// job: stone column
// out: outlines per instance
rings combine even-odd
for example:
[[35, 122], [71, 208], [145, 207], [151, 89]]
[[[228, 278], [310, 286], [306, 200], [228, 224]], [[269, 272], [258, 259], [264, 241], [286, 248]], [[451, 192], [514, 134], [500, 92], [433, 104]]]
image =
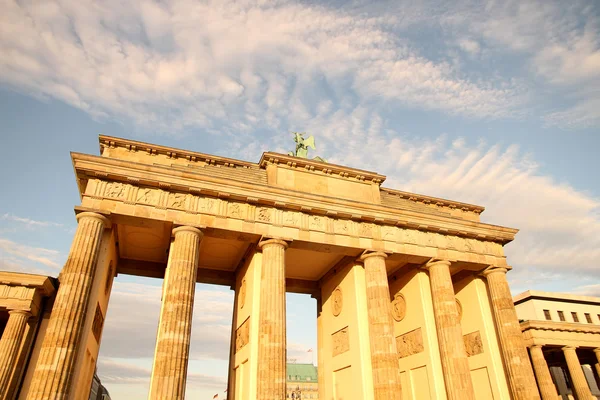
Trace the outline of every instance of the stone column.
[[261, 273], [259, 322], [258, 367], [257, 400], [280, 400], [286, 398], [286, 312], [285, 259], [286, 242], [278, 239], [270, 239], [259, 242], [259, 246], [262, 250], [262, 269]]
[[385, 262], [386, 254], [382, 252], [370, 252], [362, 255], [360, 260], [364, 262], [367, 302], [371, 356], [375, 400], [401, 400], [401, 388], [397, 348], [394, 333], [394, 328], [390, 302], [390, 295], [387, 272]]
[[558, 398], [558, 394], [550, 373], [547, 363], [543, 354], [542, 345], [532, 345], [530, 348], [530, 352], [537, 383], [541, 394], [542, 400], [555, 400]]
[[540, 397], [522, 333], [506, 277], [507, 268], [490, 267], [482, 273], [487, 279], [489, 294], [496, 325], [500, 346], [510, 390], [515, 400], [539, 400]]
[[188, 362], [195, 289], [198, 265], [199, 247], [203, 234], [199, 229], [188, 226], [182, 226], [173, 229], [173, 240], [171, 244], [167, 269], [165, 276], [163, 294], [155, 354], [152, 371], [149, 399], [154, 400], [184, 400], [185, 394]]
[[440, 354], [448, 400], [474, 400], [475, 398], [468, 360], [464, 344], [462, 330], [449, 268], [451, 262], [444, 260], [432, 260], [423, 267], [429, 272], [435, 321], [438, 338]]
[[31, 313], [25, 310], [10, 310], [7, 324], [0, 340], [0, 399], [7, 398], [10, 380], [12, 373], [13, 373], [23, 339], [24, 332]]
[[598, 376], [600, 377], [600, 348], [597, 348], [593, 350], [596, 356], [598, 362], [596, 363], [595, 364], [596, 371]]
[[571, 346], [566, 346], [562, 348], [565, 358], [575, 393], [578, 400], [592, 400], [593, 398], [591, 392], [576, 353], [576, 348]]
[[29, 390], [27, 399], [50, 399], [54, 400], [65, 399], [69, 397], [78, 349], [80, 342], [101, 243], [103, 231], [110, 226], [110, 221], [100, 214], [89, 212], [84, 212], [77, 215], [78, 225], [67, 261], [60, 275], [60, 285], [58, 289]]

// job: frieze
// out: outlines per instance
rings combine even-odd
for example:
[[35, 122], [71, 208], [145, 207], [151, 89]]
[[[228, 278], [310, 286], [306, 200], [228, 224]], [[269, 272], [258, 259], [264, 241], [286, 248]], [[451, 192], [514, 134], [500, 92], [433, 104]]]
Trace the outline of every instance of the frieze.
[[272, 207], [229, 200], [225, 193], [222, 199], [200, 195], [198, 190], [193, 193], [170, 192], [166, 186], [160, 189], [136, 186], [119, 182], [108, 182], [95, 178], [95, 184], [87, 195], [98, 199], [107, 198], [125, 202], [153, 206], [160, 209], [172, 209], [201, 214], [206, 214], [257, 222], [293, 227], [303, 230], [317, 231], [354, 237], [367, 238], [400, 244], [405, 244], [444, 249], [471, 253], [492, 255], [498, 257], [504, 257], [502, 244], [486, 240], [462, 237], [456, 235], [424, 231], [427, 226], [416, 229], [388, 225], [394, 221], [378, 220], [374, 222], [361, 221], [359, 215], [352, 215], [351, 219], [337, 218], [337, 213], [330, 213], [326, 216], [311, 214], [312, 208], [307, 208], [300, 211], [283, 210]]
[[483, 347], [481, 336], [479, 330], [474, 332], [470, 333], [463, 336], [465, 347], [466, 352], [468, 357], [483, 353], [484, 352]]
[[397, 337], [396, 338], [397, 349], [399, 358], [404, 358], [416, 354], [420, 353], [424, 351], [424, 347], [422, 333], [421, 328], [419, 328], [404, 334]]
[[348, 327], [346, 327], [332, 334], [332, 356], [334, 357], [338, 355], [346, 352], [350, 350], [349, 341], [349, 336]]
[[236, 331], [235, 348], [236, 353], [249, 343], [250, 316], [248, 317]]

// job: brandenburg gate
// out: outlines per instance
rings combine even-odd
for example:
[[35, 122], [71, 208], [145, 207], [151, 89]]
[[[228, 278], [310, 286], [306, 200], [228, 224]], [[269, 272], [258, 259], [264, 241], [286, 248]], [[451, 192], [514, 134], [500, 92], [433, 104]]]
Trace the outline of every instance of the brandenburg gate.
[[[230, 400], [283, 400], [286, 396], [286, 291], [313, 295], [317, 304], [319, 398], [323, 400], [478, 399], [540, 399], [506, 278], [509, 269], [502, 247], [514, 239], [517, 230], [479, 222], [483, 207], [384, 188], [385, 175], [305, 158], [267, 152], [255, 163], [100, 135], [100, 156], [71, 153], [81, 200], [75, 211], [78, 225], [50, 312], [42, 320], [20, 396], [27, 399], [85, 399], [95, 369], [113, 278], [119, 273], [163, 279], [162, 303], [148, 399], [184, 399], [195, 286], [197, 282], [230, 286], [234, 293], [228, 393]], [[21, 313], [10, 314], [9, 324], [23, 324]]]

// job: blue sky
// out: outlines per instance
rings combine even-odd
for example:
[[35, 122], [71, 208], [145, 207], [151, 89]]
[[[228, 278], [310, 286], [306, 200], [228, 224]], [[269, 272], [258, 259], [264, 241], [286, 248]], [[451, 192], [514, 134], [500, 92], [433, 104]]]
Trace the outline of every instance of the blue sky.
[[[288, 151], [294, 146], [289, 131], [306, 131], [315, 136], [320, 155], [333, 162], [387, 174], [386, 186], [486, 206], [482, 221], [519, 228], [517, 239], [505, 248], [514, 269], [509, 275], [514, 293], [532, 289], [600, 295], [600, 37], [600, 5], [594, 1], [439, 1], [323, 2], [171, 1], [36, 2], [3, 0], [0, 21], [0, 175], [3, 188], [0, 198], [0, 269], [29, 271], [57, 275], [66, 258], [75, 227], [73, 207], [79, 202], [68, 151], [98, 154], [97, 134], [102, 133], [258, 162], [262, 151]], [[115, 398], [145, 399], [158, 319], [160, 281], [120, 276], [114, 286], [99, 362], [99, 372]], [[225, 389], [232, 293], [226, 288], [198, 285], [188, 395], [203, 399]], [[289, 295], [289, 356], [311, 362], [307, 348], [315, 347], [314, 302], [307, 296]], [[131, 315], [131, 307], [139, 305], [142, 312]]]

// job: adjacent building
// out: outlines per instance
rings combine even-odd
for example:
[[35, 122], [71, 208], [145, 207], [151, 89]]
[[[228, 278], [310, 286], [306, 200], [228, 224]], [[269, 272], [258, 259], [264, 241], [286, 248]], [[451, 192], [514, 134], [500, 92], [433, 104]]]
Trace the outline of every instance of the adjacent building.
[[315, 399], [319, 399], [318, 390], [318, 372], [317, 367], [312, 364], [306, 364], [288, 363], [286, 366], [287, 375], [286, 382], [286, 387], [287, 391], [286, 398], [296, 400]]
[[560, 398], [566, 400], [571, 398], [584, 399], [600, 398], [599, 382], [600, 378], [600, 298], [559, 293], [536, 291], [527, 291], [513, 298], [523, 335], [530, 354], [537, 381], [543, 400]]

